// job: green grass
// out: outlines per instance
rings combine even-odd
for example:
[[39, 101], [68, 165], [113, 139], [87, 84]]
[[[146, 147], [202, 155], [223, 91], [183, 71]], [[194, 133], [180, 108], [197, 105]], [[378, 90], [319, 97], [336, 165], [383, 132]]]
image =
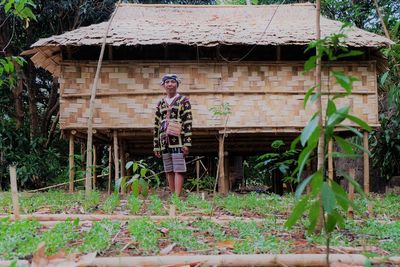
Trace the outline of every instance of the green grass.
[[102, 206], [102, 210], [106, 213], [110, 214], [114, 212], [117, 207], [118, 207], [120, 203], [120, 199], [118, 194], [116, 193], [114, 193], [107, 197], [107, 198], [103, 204]]
[[111, 246], [112, 237], [118, 232], [120, 227], [119, 223], [115, 222], [105, 219], [94, 223], [90, 230], [83, 234], [83, 241], [82, 245], [77, 249], [84, 253], [88, 253], [96, 251], [100, 253], [107, 249]]
[[131, 214], [135, 214], [133, 215], [139, 214], [140, 211], [142, 206], [142, 200], [138, 197], [132, 194], [130, 194], [128, 198], [127, 205], [127, 207]]
[[162, 201], [157, 195], [151, 195], [149, 198], [150, 202], [148, 206], [148, 210], [154, 215], [164, 215], [166, 214], [166, 210]]
[[161, 236], [161, 235], [156, 226], [154, 222], [149, 219], [150, 218], [145, 217], [140, 219], [130, 221], [128, 225], [128, 230], [132, 236], [133, 240], [139, 243], [139, 248], [144, 251], [146, 255], [154, 253], [158, 253], [159, 249], [158, 244], [158, 240]]

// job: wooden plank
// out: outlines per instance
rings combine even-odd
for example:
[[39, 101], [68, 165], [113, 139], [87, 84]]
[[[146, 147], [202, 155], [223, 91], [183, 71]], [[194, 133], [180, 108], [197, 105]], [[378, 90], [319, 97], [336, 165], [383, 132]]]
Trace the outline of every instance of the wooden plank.
[[74, 135], [71, 133], [69, 136], [69, 193], [73, 193], [74, 191], [74, 152]]
[[16, 219], [19, 220], [20, 216], [20, 210], [18, 196], [17, 181], [17, 177], [16, 166], [11, 166], [9, 167], [10, 177], [11, 191], [12, 195], [13, 213]]

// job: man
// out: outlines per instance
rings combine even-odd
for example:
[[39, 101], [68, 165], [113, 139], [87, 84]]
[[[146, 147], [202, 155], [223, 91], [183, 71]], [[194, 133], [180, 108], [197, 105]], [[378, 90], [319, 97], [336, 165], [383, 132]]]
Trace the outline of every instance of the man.
[[179, 197], [183, 188], [184, 175], [186, 171], [186, 165], [185, 158], [189, 153], [189, 148], [192, 144], [191, 140], [192, 130], [192, 120], [191, 105], [188, 98], [177, 93], [180, 82], [176, 74], [167, 74], [162, 79], [161, 84], [164, 88], [166, 92], [166, 97], [160, 100], [157, 105], [155, 114], [154, 137], [154, 152], [155, 156], [162, 159], [168, 182], [169, 187], [172, 193], [176, 193]]

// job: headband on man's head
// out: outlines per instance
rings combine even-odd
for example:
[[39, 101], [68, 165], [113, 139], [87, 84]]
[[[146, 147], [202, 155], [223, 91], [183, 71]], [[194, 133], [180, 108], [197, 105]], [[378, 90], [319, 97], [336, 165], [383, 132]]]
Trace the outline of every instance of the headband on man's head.
[[163, 84], [168, 80], [175, 80], [177, 83], [179, 87], [180, 82], [181, 82], [179, 78], [178, 78], [176, 74], [167, 74], [163, 76], [161, 83], [161, 85], [165, 85]]

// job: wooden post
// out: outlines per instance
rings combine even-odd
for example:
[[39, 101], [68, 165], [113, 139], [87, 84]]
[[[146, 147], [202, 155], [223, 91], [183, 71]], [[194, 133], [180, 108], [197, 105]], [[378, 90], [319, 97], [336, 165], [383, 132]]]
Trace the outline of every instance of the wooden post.
[[196, 159], [196, 182], [197, 180], [196, 187], [196, 192], [199, 193], [199, 188], [200, 172], [200, 162], [199, 157], [196, 157], [197, 161]]
[[[124, 142], [121, 141], [120, 150], [120, 162], [121, 166], [120, 167], [121, 173], [121, 177], [125, 177], [126, 175], [126, 170], [125, 165], [126, 167], [126, 162], [125, 149]], [[123, 191], [121, 187], [121, 192], [124, 196], [125, 193], [125, 191], [124, 189]]]
[[73, 193], [74, 191], [74, 135], [72, 134], [70, 134], [69, 139], [69, 193]]
[[329, 180], [333, 181], [333, 159], [332, 155], [333, 149], [333, 142], [331, 138], [328, 143], [328, 176]]
[[111, 186], [112, 174], [111, 173], [112, 169], [112, 147], [110, 144], [108, 148], [109, 154], [108, 167], [109, 171], [108, 176], [108, 195], [112, 194], [111, 193]]
[[370, 189], [370, 185], [369, 166], [369, 157], [367, 152], [365, 151], [368, 151], [368, 140], [369, 134], [365, 130], [364, 135], [363, 141], [364, 145], [364, 150], [365, 150], [363, 154], [364, 160], [364, 191], [367, 195], [369, 193]]
[[97, 189], [96, 188], [97, 176], [96, 172], [97, 158], [97, 150], [96, 145], [93, 145], [93, 190]]
[[[354, 187], [352, 183], [348, 182], [348, 185], [349, 199], [352, 203], [354, 199]], [[350, 204], [348, 211], [348, 214], [350, 218], [353, 218], [354, 215], [353, 208]], [[354, 168], [350, 168], [349, 170], [349, 174], [355, 181], [355, 170]]]
[[10, 175], [10, 180], [12, 196], [13, 210], [14, 215], [16, 219], [19, 219], [20, 217], [19, 203], [18, 198], [17, 179], [16, 166], [11, 166], [9, 167]]
[[225, 174], [225, 163], [224, 146], [224, 142], [223, 135], [219, 135], [219, 152], [218, 156], [219, 160], [218, 163], [219, 174], [218, 191], [220, 194], [226, 194], [228, 191], [228, 186], [230, 186], [226, 183]]
[[114, 176], [115, 181], [120, 178], [119, 175], [119, 155], [118, 138], [118, 134], [116, 130], [114, 130], [113, 133], [114, 152], [114, 162], [115, 174], [115, 178]]

